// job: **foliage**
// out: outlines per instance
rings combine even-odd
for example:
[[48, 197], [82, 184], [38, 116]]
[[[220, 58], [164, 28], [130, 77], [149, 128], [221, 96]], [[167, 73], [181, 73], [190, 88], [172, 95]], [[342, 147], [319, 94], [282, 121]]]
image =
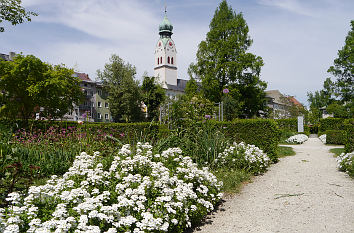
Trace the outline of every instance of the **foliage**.
[[336, 158], [337, 162], [337, 166], [339, 170], [344, 172], [349, 173], [347, 174], [353, 178], [354, 178], [354, 152], [350, 152], [352, 153], [343, 153], [341, 154]]
[[257, 147], [253, 145], [249, 145], [242, 142], [240, 143], [236, 143], [234, 142], [231, 146], [227, 147], [224, 151], [217, 156], [213, 162], [212, 166], [219, 167], [227, 167], [230, 169], [238, 169], [245, 170], [255, 175], [261, 174], [265, 172], [267, 167], [270, 165], [270, 159], [262, 150]]
[[336, 92], [341, 102], [352, 102], [354, 98], [354, 19], [351, 22], [351, 29], [348, 34], [345, 40], [345, 44], [342, 49], [338, 51], [338, 57], [334, 61], [334, 65], [329, 68], [328, 72], [337, 77], [336, 84]]
[[280, 131], [275, 121], [266, 119], [242, 119], [240, 120], [235, 120], [231, 122], [215, 122], [216, 126], [221, 130], [230, 141], [240, 142], [244, 142], [247, 144], [254, 145], [258, 147], [264, 151], [270, 158], [272, 162], [277, 162], [278, 160], [276, 152], [277, 148], [280, 138]]
[[170, 107], [170, 111], [169, 116], [171, 122], [175, 128], [178, 127], [187, 128], [195, 123], [195, 122], [204, 121], [213, 117], [216, 111], [213, 103], [199, 95], [193, 96], [182, 95], [178, 97], [176, 101], [173, 101]]
[[[0, 4], [0, 23], [4, 22], [2, 21], [7, 21], [14, 25], [20, 24], [27, 20], [27, 21], [31, 21], [31, 16], [37, 16], [37, 13], [32, 12], [30, 11], [26, 11], [24, 7], [21, 6], [21, 0], [2, 0]], [[0, 27], [0, 32], [4, 32], [4, 27]]]
[[196, 54], [197, 60], [195, 64], [191, 64], [189, 70], [190, 76], [201, 80], [203, 95], [212, 102], [221, 102], [222, 98], [222, 89], [227, 88], [233, 93], [232, 97], [240, 104], [239, 116], [244, 117], [252, 117], [259, 114], [259, 110], [263, 110], [265, 106], [265, 93], [266, 83], [260, 80], [259, 76], [263, 62], [262, 58], [246, 51], [252, 46], [252, 41], [248, 34], [249, 30], [242, 13], [236, 14], [231, 7], [227, 4], [226, 0], [223, 0], [217, 8], [209, 26], [210, 30], [206, 35], [206, 39], [200, 43]]
[[108, 100], [112, 117], [115, 122], [134, 122], [142, 120], [143, 115], [142, 113], [141, 104], [143, 99], [141, 93], [138, 83], [134, 77], [136, 73], [136, 68], [130, 64], [125, 62], [117, 55], [113, 54], [110, 59], [108, 64], [107, 62], [103, 71], [98, 70], [97, 73], [98, 78], [103, 82], [104, 88], [108, 93]]
[[165, 98], [165, 91], [162, 87], [162, 86], [157, 83], [155, 77], [151, 77], [145, 76], [141, 87], [143, 96], [143, 101], [144, 103], [147, 107], [147, 119], [150, 121], [158, 121], [159, 117], [159, 109], [160, 105], [164, 102]]
[[344, 129], [345, 127], [347, 137], [345, 141], [345, 151], [346, 153], [350, 153], [350, 152], [354, 151], [354, 118], [345, 120], [344, 125]]
[[320, 120], [319, 129], [319, 133], [324, 133], [328, 130], [344, 130], [344, 119], [338, 118], [325, 118]]
[[346, 132], [343, 130], [327, 130], [326, 133], [326, 144], [332, 144], [343, 145], [345, 144], [346, 136]]
[[[221, 185], [213, 174], [206, 168], [199, 170], [189, 157], [182, 157], [180, 148], [172, 148], [160, 154], [153, 154], [149, 144], [138, 144], [137, 150], [131, 150], [128, 145], [123, 146], [119, 152], [106, 167], [100, 162], [101, 158], [98, 151], [92, 156], [82, 152], [75, 160], [71, 168], [60, 178], [54, 176], [43, 186], [34, 186], [30, 188], [26, 196], [21, 196], [17, 193], [10, 194], [7, 200], [12, 204], [2, 212], [0, 229], [7, 230], [16, 228], [20, 231], [42, 231], [54, 229], [58, 231], [73, 231], [77, 230], [85, 232], [89, 231], [128, 232], [147, 231], [154, 232], [181, 232], [192, 224], [201, 220], [208, 212], [212, 210], [221, 197], [220, 189]], [[11, 211], [15, 209], [19, 211]]]
[[292, 147], [284, 146], [278, 146], [277, 151], [277, 156], [280, 158], [288, 156], [292, 156], [296, 154]]
[[186, 83], [185, 94], [186, 95], [189, 97], [191, 97], [195, 96], [199, 94], [200, 90], [199, 91], [200, 87], [198, 85], [197, 81], [192, 77], [191, 77], [189, 81]]
[[40, 113], [40, 115], [48, 119], [56, 119], [62, 117], [73, 108], [73, 104], [79, 104], [83, 96], [80, 86], [80, 82], [78, 78], [72, 76], [74, 70], [66, 68], [62, 65], [53, 66], [44, 62], [32, 55], [22, 56], [24, 55], [17, 55], [12, 62], [0, 61], [0, 89], [5, 91], [0, 94], [0, 102], [2, 105], [0, 112], [3, 116], [10, 118], [20, 117], [23, 119], [29, 119], [34, 117], [36, 113]]
[[336, 118], [349, 118], [354, 116], [354, 108], [353, 104], [351, 104], [352, 106], [351, 107], [349, 103], [344, 105], [337, 103], [333, 103], [329, 105], [328, 105], [326, 109], [326, 110], [329, 114], [333, 114], [333, 117]]

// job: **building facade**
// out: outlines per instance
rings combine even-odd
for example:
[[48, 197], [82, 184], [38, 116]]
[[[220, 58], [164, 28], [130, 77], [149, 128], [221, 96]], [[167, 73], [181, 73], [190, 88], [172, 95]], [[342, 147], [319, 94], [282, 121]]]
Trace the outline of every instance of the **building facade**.
[[80, 86], [85, 96], [82, 104], [77, 106], [75, 105], [72, 111], [65, 115], [63, 119], [76, 121], [80, 120], [82, 121], [97, 122], [113, 122], [112, 117], [109, 108], [108, 98], [108, 94], [104, 91], [102, 83], [91, 80], [87, 74], [83, 73], [79, 73], [75, 72], [73, 77], [78, 77], [81, 81]]

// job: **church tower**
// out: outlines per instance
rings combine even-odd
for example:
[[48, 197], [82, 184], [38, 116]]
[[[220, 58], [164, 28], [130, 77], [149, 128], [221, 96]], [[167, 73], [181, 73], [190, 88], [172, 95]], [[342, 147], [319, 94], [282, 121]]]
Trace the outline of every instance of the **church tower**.
[[176, 58], [177, 53], [176, 48], [174, 42], [171, 37], [172, 33], [173, 27], [167, 17], [166, 10], [165, 11], [165, 15], [163, 20], [159, 26], [159, 33], [160, 37], [156, 45], [155, 52], [155, 59], [154, 76], [158, 78], [159, 82], [161, 83], [164, 88], [167, 88], [167, 84], [177, 86], [177, 56]]

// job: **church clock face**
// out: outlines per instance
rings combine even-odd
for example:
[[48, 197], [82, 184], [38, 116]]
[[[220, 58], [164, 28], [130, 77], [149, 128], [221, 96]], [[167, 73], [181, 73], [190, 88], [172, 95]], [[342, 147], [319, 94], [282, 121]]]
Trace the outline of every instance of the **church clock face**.
[[169, 45], [170, 46], [168, 47], [173, 48], [173, 44], [170, 40]]

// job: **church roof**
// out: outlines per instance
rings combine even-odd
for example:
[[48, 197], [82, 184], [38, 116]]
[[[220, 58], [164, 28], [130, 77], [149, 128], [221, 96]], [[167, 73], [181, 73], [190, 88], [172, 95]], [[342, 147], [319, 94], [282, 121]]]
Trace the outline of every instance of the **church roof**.
[[160, 33], [164, 31], [171, 32], [172, 32], [173, 28], [173, 26], [169, 20], [168, 21], [167, 15], [165, 15], [163, 20], [160, 24], [159, 27], [159, 31]]

